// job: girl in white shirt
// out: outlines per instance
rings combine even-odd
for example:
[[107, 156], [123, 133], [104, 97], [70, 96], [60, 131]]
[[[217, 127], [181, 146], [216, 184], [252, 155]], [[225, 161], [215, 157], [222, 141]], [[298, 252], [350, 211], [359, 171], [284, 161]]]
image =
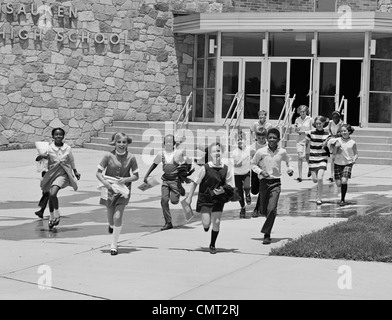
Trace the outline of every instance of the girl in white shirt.
[[308, 164], [309, 160], [309, 152], [310, 154], [309, 148], [306, 144], [306, 134], [312, 130], [313, 119], [309, 115], [309, 108], [305, 105], [300, 105], [297, 109], [297, 113], [301, 116], [295, 119], [295, 131], [298, 133], [297, 144], [296, 146], [298, 155], [298, 178], [296, 179], [298, 182], [302, 182], [302, 174], [303, 162], [305, 159]]
[[341, 198], [340, 205], [343, 206], [348, 204], [345, 200], [346, 195], [348, 186], [348, 180], [351, 176], [352, 168], [358, 158], [358, 154], [357, 147], [355, 141], [351, 139], [350, 135], [354, 132], [354, 128], [353, 128], [348, 124], [343, 124], [340, 130], [341, 137], [335, 139], [335, 141], [331, 141], [331, 145], [333, 146], [333, 152], [335, 156], [334, 175], [337, 187], [341, 187]]

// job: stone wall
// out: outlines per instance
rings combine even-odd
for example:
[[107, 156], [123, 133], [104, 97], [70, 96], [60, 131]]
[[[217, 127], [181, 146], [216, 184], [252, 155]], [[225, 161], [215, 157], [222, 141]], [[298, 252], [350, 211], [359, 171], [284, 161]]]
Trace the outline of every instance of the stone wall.
[[[0, 12], [0, 146], [32, 147], [35, 141], [50, 139], [50, 133], [53, 127], [63, 127], [67, 133], [67, 143], [80, 146], [114, 120], [175, 120], [192, 88], [193, 68], [193, 46], [194, 40], [192, 35], [174, 35], [172, 27], [175, 15], [199, 12], [266, 11], [313, 11], [314, 0], [291, 0], [285, 1], [263, 0], [47, 0], [2, 0]], [[347, 1], [358, 9], [377, 7], [377, 0]], [[390, 0], [379, 0], [379, 11], [389, 11], [392, 6]]]
[[392, 12], [392, 0], [379, 0], [378, 3], [378, 10], [382, 12]]
[[63, 127], [67, 133], [66, 137], [69, 144], [80, 146], [113, 120], [169, 120], [177, 117], [186, 97], [192, 89], [193, 65], [193, 36], [174, 35], [172, 30], [173, 13], [222, 10], [225, 1], [161, 1], [139, 0], [99, 0], [45, 1], [52, 8], [48, 11], [41, 2], [29, 0], [1, 2], [0, 19], [0, 144], [21, 147], [32, 147], [35, 141], [50, 139], [50, 133], [53, 127]]

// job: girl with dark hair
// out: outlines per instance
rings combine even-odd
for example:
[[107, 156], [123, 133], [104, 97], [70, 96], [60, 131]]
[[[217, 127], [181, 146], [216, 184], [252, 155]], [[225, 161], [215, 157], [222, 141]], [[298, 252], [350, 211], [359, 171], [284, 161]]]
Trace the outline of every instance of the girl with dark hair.
[[207, 150], [208, 161], [201, 168], [191, 186], [189, 193], [185, 200], [190, 205], [197, 185], [199, 185], [199, 192], [196, 207], [196, 212], [201, 213], [203, 227], [207, 233], [212, 223], [211, 241], [209, 247], [211, 254], [216, 254], [216, 249], [215, 245], [220, 229], [221, 218], [225, 202], [229, 201], [225, 197], [226, 191], [225, 186], [229, 185], [233, 188], [233, 176], [228, 166], [222, 163], [221, 154], [223, 151], [220, 142], [215, 142], [210, 145]]
[[[341, 115], [338, 111], [334, 111], [333, 113], [332, 111], [332, 120], [330, 120], [328, 126], [328, 130], [330, 135], [328, 139], [341, 137], [340, 136], [340, 130], [343, 124], [343, 122], [341, 119]], [[330, 163], [331, 169], [331, 175], [329, 179], [330, 182], [333, 182], [334, 174], [334, 157], [332, 154], [331, 159], [331, 165]]]
[[327, 168], [328, 154], [326, 147], [327, 139], [329, 135], [328, 131], [324, 129], [328, 123], [328, 119], [323, 116], [317, 116], [314, 121], [313, 125], [316, 129], [309, 132], [306, 136], [306, 140], [309, 145], [310, 150], [309, 163], [309, 169], [311, 173], [312, 179], [314, 183], [317, 183], [317, 196], [316, 205], [322, 205], [323, 180], [324, 174]]
[[350, 179], [353, 166], [358, 159], [358, 155], [357, 146], [355, 141], [351, 139], [350, 135], [354, 132], [354, 128], [353, 128], [348, 124], [343, 124], [340, 129], [341, 137], [335, 139], [335, 141], [331, 141], [332, 150], [335, 157], [334, 170], [334, 176], [337, 187], [341, 187], [341, 196], [340, 207], [348, 204], [345, 200], [346, 195], [348, 186], [348, 179]]
[[98, 166], [96, 177], [103, 185], [107, 190], [107, 194], [106, 199], [101, 198], [101, 204], [105, 204], [107, 208], [107, 214], [109, 226], [109, 233], [113, 234], [113, 238], [110, 251], [111, 255], [118, 255], [118, 249], [117, 244], [121, 232], [124, 210], [130, 199], [131, 183], [139, 179], [138, 166], [135, 156], [128, 152], [128, 146], [133, 140], [124, 133], [115, 133], [112, 137], [110, 144], [115, 146], [115, 149], [111, 152], [106, 153]]
[[49, 192], [49, 208], [50, 212], [49, 225], [50, 230], [59, 224], [60, 220], [59, 203], [57, 195], [60, 189], [70, 186], [76, 191], [78, 187], [75, 179], [79, 180], [81, 175], [76, 169], [71, 148], [68, 144], [64, 143], [65, 131], [61, 128], [53, 128], [52, 133], [53, 143], [49, 144], [48, 153], [43, 155], [39, 155], [36, 160], [39, 161], [43, 159], [48, 159], [48, 170], [41, 181], [41, 189], [45, 192]]

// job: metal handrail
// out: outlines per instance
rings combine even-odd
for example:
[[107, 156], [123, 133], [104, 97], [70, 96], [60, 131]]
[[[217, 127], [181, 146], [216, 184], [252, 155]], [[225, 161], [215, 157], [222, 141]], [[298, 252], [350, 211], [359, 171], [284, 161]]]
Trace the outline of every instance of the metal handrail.
[[[223, 126], [227, 127], [226, 128], [226, 144], [229, 150], [229, 141], [232, 134], [234, 130], [237, 126], [239, 126], [241, 115], [243, 111], [244, 107], [242, 103], [241, 103], [243, 99], [244, 95], [244, 91], [240, 91], [235, 94], [229, 109], [223, 122]], [[234, 109], [230, 118], [229, 122], [227, 122], [228, 119], [231, 112], [233, 108], [235, 100], [236, 101], [237, 101], [236, 107]], [[231, 127], [232, 123], [236, 114], [237, 114], [237, 117], [233, 126], [231, 130]]]
[[290, 119], [292, 119], [294, 113], [294, 109], [292, 108], [296, 95], [294, 94], [293, 98], [289, 98], [289, 104], [288, 111], [286, 115], [282, 126], [282, 130], [284, 130], [283, 134], [282, 135], [281, 141], [285, 141], [288, 132], [291, 124], [290, 123]]
[[[192, 96], [193, 92], [191, 91], [189, 95], [188, 95], [185, 103], [177, 119], [174, 123], [174, 132], [176, 136], [178, 130], [181, 130], [185, 122], [187, 125], [189, 122], [189, 116], [191, 109], [192, 111], [192, 106], [190, 106], [190, 100]], [[178, 127], [181, 117], [182, 116], [185, 111], [185, 114], [181, 123], [180, 127]]]
[[291, 96], [287, 93], [286, 92], [285, 98], [285, 102], [283, 106], [280, 114], [278, 120], [277, 127], [279, 127], [281, 121], [282, 121], [283, 116], [284, 112], [286, 116], [287, 112], [287, 105], [289, 101], [290, 97]]
[[341, 114], [343, 109], [343, 119], [344, 123], [347, 123], [347, 110], [348, 100], [344, 98], [344, 95], [343, 95], [338, 108], [337, 107], [337, 111]]
[[[290, 120], [292, 117], [294, 113], [294, 109], [292, 108], [294, 101], [296, 97], [295, 93], [291, 99], [289, 95], [286, 95], [286, 99], [284, 105], [283, 105], [281, 113], [279, 117], [278, 122], [276, 127], [280, 128], [281, 136], [281, 142], [285, 141], [285, 139], [289, 130], [290, 126]], [[284, 118], [283, 116], [284, 113]]]

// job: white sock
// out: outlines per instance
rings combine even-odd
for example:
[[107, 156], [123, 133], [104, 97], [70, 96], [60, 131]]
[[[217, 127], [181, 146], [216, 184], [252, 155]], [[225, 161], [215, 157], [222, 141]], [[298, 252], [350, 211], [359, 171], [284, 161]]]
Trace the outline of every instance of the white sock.
[[60, 211], [57, 209], [55, 209], [54, 212], [54, 216], [55, 218], [59, 218], [60, 216]]
[[54, 220], [54, 213], [52, 212], [50, 212], [50, 220]]
[[117, 245], [119, 237], [121, 232], [122, 226], [118, 227], [114, 226], [113, 229], [113, 240], [111, 246], [111, 248], [117, 249]]

